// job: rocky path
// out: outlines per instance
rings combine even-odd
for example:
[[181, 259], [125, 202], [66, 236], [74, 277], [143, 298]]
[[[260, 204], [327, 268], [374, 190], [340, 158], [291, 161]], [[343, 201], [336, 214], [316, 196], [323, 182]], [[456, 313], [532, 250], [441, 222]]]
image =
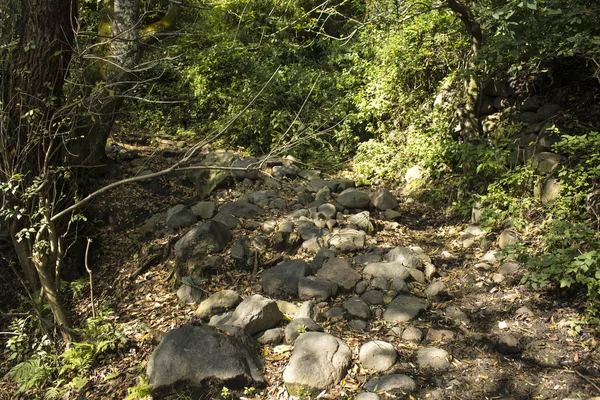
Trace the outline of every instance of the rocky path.
[[[287, 399], [296, 397], [334, 399], [588, 399], [600, 394], [598, 346], [593, 333], [572, 323], [578, 317], [569, 300], [530, 290], [518, 284], [524, 270], [518, 262], [501, 258], [500, 249], [518, 240], [516, 232], [487, 233], [476, 225], [448, 223], [441, 213], [404, 196], [402, 188], [356, 188], [352, 179], [325, 179], [316, 171], [303, 170], [293, 160], [280, 160], [259, 174], [240, 171], [201, 172], [188, 177], [206, 198], [175, 205], [172, 197], [161, 198], [171, 203], [168, 211], [153, 216], [125, 234], [146, 237], [150, 250], [120, 269], [117, 286], [127, 293], [120, 306], [121, 320], [143, 320], [158, 339], [153, 346], [141, 339], [140, 349], [149, 357], [147, 370], [156, 398], [169, 398], [174, 393], [189, 393], [195, 398], [240, 398]], [[212, 164], [245, 166], [252, 162], [228, 153], [211, 153], [205, 158]], [[155, 181], [143, 185], [149, 199], [161, 191], [164, 181]], [[140, 310], [139, 296], [151, 299], [157, 307]], [[166, 242], [172, 243], [173, 257], [164, 260]], [[177, 288], [169, 287], [172, 274], [177, 277]]]

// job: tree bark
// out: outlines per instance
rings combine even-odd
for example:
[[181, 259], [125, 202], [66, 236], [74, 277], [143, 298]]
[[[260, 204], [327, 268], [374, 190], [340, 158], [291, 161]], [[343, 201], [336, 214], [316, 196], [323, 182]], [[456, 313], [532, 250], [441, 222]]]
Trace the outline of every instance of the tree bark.
[[483, 44], [483, 34], [480, 26], [473, 16], [471, 9], [455, 0], [445, 0], [448, 6], [464, 24], [466, 30], [471, 37], [471, 61], [469, 64], [471, 70], [469, 76], [465, 80], [464, 84], [466, 97], [465, 102], [464, 109], [460, 116], [462, 128], [462, 135], [465, 140], [468, 140], [478, 136], [482, 133], [481, 123], [478, 116], [478, 109], [480, 90], [480, 86], [473, 61], [478, 54], [479, 50]]
[[142, 57], [145, 44], [158, 39], [158, 34], [169, 30], [174, 26], [178, 16], [179, 4], [171, 3], [167, 12], [161, 20], [142, 28], [138, 14], [139, 4], [138, 0], [105, 0], [100, 15], [99, 36], [94, 57], [88, 65], [87, 78], [90, 88], [97, 87], [99, 83], [101, 88], [89, 92], [76, 126], [76, 140], [69, 149], [73, 156], [72, 163], [76, 165], [99, 166], [106, 164], [105, 145], [123, 103], [123, 95], [134, 86], [135, 79], [135, 71]]
[[[58, 144], [63, 140], [65, 129], [59, 113], [65, 80], [68, 73], [74, 39], [73, 27], [77, 9], [76, 0], [21, 0], [19, 19], [17, 25], [18, 44], [11, 53], [3, 78], [2, 101], [0, 105], [0, 163], [3, 182], [13, 182], [12, 190], [2, 192], [4, 210], [15, 210], [10, 217], [9, 225], [15, 249], [25, 276], [32, 289], [42, 289], [66, 341], [70, 340], [71, 325], [65, 308], [61, 302], [54, 276], [54, 265], [48, 265], [35, 255], [53, 251], [43, 246], [47, 236], [36, 242], [35, 232], [40, 233], [42, 223], [39, 204], [56, 194], [47, 183], [57, 167], [63, 167], [63, 155]], [[24, 230], [29, 232], [29, 236], [23, 235]]]

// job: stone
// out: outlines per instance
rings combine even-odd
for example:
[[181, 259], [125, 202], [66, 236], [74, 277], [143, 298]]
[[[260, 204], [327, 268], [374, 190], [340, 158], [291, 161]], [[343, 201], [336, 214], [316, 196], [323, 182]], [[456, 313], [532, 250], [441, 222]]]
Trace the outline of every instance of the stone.
[[517, 244], [519, 240], [518, 237], [518, 233], [512, 230], [507, 229], [502, 232], [499, 237], [498, 242], [500, 249], [505, 249], [510, 246], [513, 246]]
[[283, 373], [283, 380], [290, 396], [316, 396], [322, 391], [330, 388], [339, 383], [346, 373], [351, 364], [352, 356], [350, 348], [340, 339], [326, 333], [316, 332], [308, 332], [303, 334], [296, 340], [293, 352], [288, 364]]
[[491, 264], [495, 264], [497, 261], [499, 256], [500, 256], [498, 251], [496, 250], [490, 250], [485, 253], [480, 259], [481, 262], [485, 262]]
[[518, 273], [520, 269], [520, 265], [518, 262], [512, 261], [509, 261], [505, 262], [500, 266], [498, 271], [503, 274], [507, 276], [512, 275]]
[[232, 170], [231, 174], [236, 181], [243, 181], [247, 179], [254, 180], [258, 179], [258, 164], [256, 160], [252, 159], [241, 159], [233, 162], [232, 167], [235, 168], [244, 168], [244, 170]]
[[425, 283], [425, 274], [421, 271], [415, 268], [408, 267], [407, 269], [409, 273], [411, 278], [415, 281], [419, 283]]
[[507, 355], [519, 353], [521, 349], [519, 341], [515, 336], [509, 333], [504, 333], [497, 338], [496, 346], [499, 352]]
[[411, 276], [407, 268], [400, 262], [379, 262], [377, 263], [371, 263], [366, 266], [363, 271], [364, 274], [368, 274], [372, 276], [377, 278], [390, 279], [395, 279], [397, 278], [405, 280]]
[[406, 341], [417, 343], [419, 343], [422, 339], [423, 334], [421, 330], [413, 326], [409, 326], [403, 331], [402, 335], [402, 339]]
[[275, 178], [292, 178], [296, 177], [298, 172], [298, 168], [296, 167], [290, 167], [282, 165], [277, 165], [279, 166], [274, 166], [272, 169], [272, 173]]
[[338, 287], [335, 283], [323, 278], [312, 276], [308, 276], [300, 279], [298, 285], [298, 295], [301, 300], [307, 300], [314, 299], [318, 301], [326, 301], [336, 294]]
[[361, 274], [354, 270], [347, 261], [339, 258], [333, 258], [328, 260], [324, 263], [322, 268], [317, 271], [317, 276], [335, 283], [341, 288], [345, 290], [352, 290], [361, 278]]
[[316, 200], [315, 199], [315, 198], [311, 193], [307, 192], [302, 192], [298, 194], [298, 202], [304, 206], [306, 206]]
[[405, 174], [405, 179], [406, 183], [411, 183], [411, 182], [423, 179], [423, 172], [419, 166], [415, 165], [407, 170]]
[[383, 278], [379, 277], [375, 277], [371, 282], [371, 285], [374, 289], [389, 290], [390, 286], [390, 283], [388, 279]]
[[388, 370], [396, 362], [397, 356], [397, 352], [392, 344], [384, 341], [377, 340], [368, 342], [362, 345], [359, 351], [359, 360], [364, 368], [365, 368], [381, 372]]
[[312, 222], [310, 221], [299, 221], [297, 225], [297, 230], [304, 241], [317, 237], [319, 237], [322, 235], [323, 231]]
[[172, 230], [190, 226], [197, 222], [196, 217], [186, 206], [182, 204], [177, 205], [172, 207], [167, 211], [166, 224], [167, 228], [172, 229]]
[[515, 318], [524, 318], [533, 317], [534, 315], [533, 311], [527, 307], [526, 306], [522, 306], [516, 310], [514, 314]]
[[180, 305], [184, 305], [188, 304], [197, 303], [201, 301], [205, 296], [205, 292], [201, 289], [202, 285], [202, 278], [196, 275], [193, 275], [182, 278], [182, 284], [178, 290], [177, 295]]
[[359, 297], [353, 296], [344, 302], [344, 308], [350, 316], [362, 319], [367, 319], [371, 318], [371, 311], [369, 305], [363, 300]]
[[331, 203], [327, 203], [320, 205], [317, 209], [318, 213], [322, 215], [327, 219], [329, 219], [334, 218], [337, 212], [337, 211], [336, 207], [332, 204]]
[[362, 392], [355, 397], [355, 400], [381, 400], [381, 398], [378, 394], [374, 393], [366, 392]]
[[213, 218], [214, 221], [216, 221], [220, 222], [224, 224], [229, 228], [231, 229], [235, 229], [241, 226], [241, 221], [232, 215], [227, 213], [223, 213], [219, 212]]
[[417, 386], [415, 381], [407, 375], [401, 374], [390, 374], [379, 377], [372, 378], [364, 385], [364, 389], [373, 392], [385, 392], [394, 395], [400, 395], [406, 392], [412, 392], [416, 390]]
[[222, 313], [235, 307], [243, 300], [237, 292], [230, 290], [223, 290], [213, 294], [199, 304], [195, 312], [195, 316], [201, 319], [208, 318], [216, 314]]
[[356, 264], [363, 265], [376, 262], [381, 262], [382, 260], [381, 256], [378, 254], [373, 253], [370, 253], [366, 254], [359, 254], [354, 257], [353, 260]]
[[216, 331], [212, 328], [207, 326], [194, 326], [187, 324], [169, 332], [153, 352], [147, 367], [147, 373], [154, 398], [165, 398], [177, 385], [185, 385], [188, 389], [200, 388], [208, 382], [221, 382], [231, 388], [242, 388], [246, 386], [264, 386], [265, 382], [262, 372], [262, 364], [259, 350], [252, 338], [238, 330], [228, 335]]
[[301, 278], [310, 274], [310, 266], [301, 260], [289, 260], [281, 263], [267, 270], [263, 273], [261, 281], [263, 290], [267, 295], [275, 297], [290, 298], [298, 297], [298, 284]]
[[362, 295], [361, 298], [363, 300], [369, 304], [374, 305], [384, 305], [383, 296], [384, 298], [383, 294], [384, 293], [379, 290], [370, 290]]
[[534, 194], [540, 201], [543, 205], [547, 205], [553, 202], [557, 198], [558, 198], [562, 189], [562, 185], [556, 177], [550, 176], [540, 180], [536, 186], [534, 190]]
[[551, 152], [540, 152], [535, 154], [532, 160], [533, 165], [540, 174], [548, 174], [553, 172], [564, 162], [565, 158], [564, 156]]
[[355, 187], [355, 183], [352, 179], [344, 178], [335, 178], [330, 181], [333, 185], [333, 190], [336, 192], [341, 192], [348, 189], [353, 188]]
[[400, 263], [406, 267], [419, 268], [421, 267], [422, 263], [418, 255], [413, 252], [410, 248], [402, 247], [396, 247], [385, 254], [384, 259], [390, 262], [396, 262]]
[[326, 260], [333, 258], [335, 258], [335, 251], [330, 249], [323, 249], [318, 250], [318, 251], [311, 262], [311, 269], [312, 273], [316, 273], [320, 269], [322, 268]]
[[269, 208], [272, 210], [284, 210], [286, 207], [286, 202], [284, 199], [280, 198], [274, 198], [269, 204]]
[[307, 240], [302, 243], [302, 248], [311, 253], [319, 253], [317, 252], [324, 248], [324, 242], [322, 238], [318, 237], [314, 237], [312, 238]]
[[523, 111], [536, 111], [542, 106], [543, 102], [541, 98], [537, 96], [534, 96], [527, 98], [522, 101], [520, 108]]
[[450, 306], [446, 308], [445, 313], [444, 313], [446, 317], [456, 321], [462, 322], [466, 324], [467, 324], [471, 323], [467, 315], [461, 310], [458, 307], [454, 306]]
[[351, 209], [357, 209], [364, 208], [370, 205], [371, 201], [368, 195], [365, 193], [353, 188], [350, 188], [343, 191], [337, 198], [337, 202], [341, 204], [343, 207]]
[[267, 345], [277, 345], [282, 343], [284, 337], [281, 328], [277, 327], [278, 328], [274, 328], [268, 329], [258, 335], [256, 339], [260, 344]]
[[436, 371], [442, 371], [447, 370], [450, 366], [450, 355], [444, 350], [439, 348], [433, 347], [425, 347], [427, 348], [422, 348], [417, 351], [417, 363], [421, 369], [432, 369]]
[[234, 311], [227, 325], [238, 327], [242, 329], [250, 335], [272, 328], [280, 323], [283, 319], [283, 315], [279, 309], [276, 302], [259, 295], [253, 295], [248, 297], [239, 304]]
[[368, 283], [365, 281], [361, 281], [357, 283], [355, 287], [355, 293], [359, 295], [363, 294], [366, 290], [368, 286]]
[[264, 211], [258, 205], [240, 201], [235, 202], [229, 202], [222, 205], [219, 210], [220, 213], [227, 214], [240, 218], [255, 218], [260, 216], [264, 214]]
[[367, 325], [366, 321], [359, 319], [354, 319], [350, 321], [349, 320], [348, 324], [350, 328], [356, 331], [362, 331], [366, 330], [368, 325]]
[[552, 103], [547, 103], [540, 107], [537, 111], [538, 121], [544, 121], [553, 117], [558, 114], [560, 110], [560, 106], [556, 104]]
[[[189, 171], [187, 174], [188, 179], [192, 182], [200, 199], [204, 199], [217, 188], [225, 186], [233, 181], [232, 175], [229, 171], [220, 169], [202, 169]], [[232, 153], [226, 152], [214, 152], [208, 154], [200, 164], [202, 166], [229, 167], [239, 160], [238, 156]]]
[[333, 232], [325, 236], [325, 242], [329, 247], [334, 248], [340, 251], [345, 252], [353, 251], [362, 249], [365, 245], [366, 234], [362, 231], [348, 228], [344, 228]]
[[241, 236], [236, 239], [234, 243], [230, 249], [230, 255], [235, 264], [239, 268], [248, 268], [247, 261], [250, 255], [250, 239], [246, 236]]
[[411, 320], [417, 316], [420, 312], [430, 308], [430, 303], [426, 300], [411, 296], [399, 295], [389, 304], [387, 310], [384, 312], [383, 319], [389, 322], [406, 322]]
[[244, 196], [247, 200], [247, 202], [260, 206], [265, 206], [269, 204], [270, 200], [276, 197], [275, 191], [271, 190], [263, 190], [245, 194]]
[[228, 312], [221, 314], [213, 315], [210, 319], [208, 323], [209, 326], [217, 327], [220, 326], [226, 326], [231, 319], [232, 315], [233, 315], [233, 311], [228, 311]]
[[538, 120], [537, 113], [535, 112], [524, 112], [519, 115], [519, 121], [525, 124], [534, 124], [539, 121]]
[[428, 342], [445, 342], [452, 341], [455, 337], [455, 332], [447, 329], [434, 329], [430, 328], [427, 332], [425, 339]]
[[309, 318], [295, 318], [286, 326], [285, 331], [285, 343], [289, 345], [294, 344], [297, 338], [302, 334], [310, 331], [315, 332], [319, 332], [324, 331], [322, 327], [311, 319]]
[[380, 189], [374, 193], [373, 192], [372, 198], [372, 202], [375, 207], [380, 210], [383, 211], [396, 208], [399, 204], [396, 198], [389, 190], [385, 189]]
[[304, 301], [295, 314], [295, 318], [309, 318], [316, 321], [320, 316], [320, 314], [317, 305], [312, 301]]
[[432, 283], [425, 289], [424, 293], [427, 297], [428, 298], [434, 298], [439, 295], [444, 293], [446, 289], [446, 285], [442, 282], [441, 281], [437, 281]]
[[212, 218], [214, 214], [216, 209], [216, 204], [212, 201], [202, 201], [197, 203], [191, 207], [191, 212], [197, 217], [204, 219], [208, 219]]
[[329, 202], [331, 199], [331, 190], [328, 186], [324, 186], [316, 192], [315, 196], [315, 200], [321, 201], [324, 202]]
[[410, 290], [405, 280], [401, 278], [393, 278], [391, 281], [391, 289], [396, 292], [398, 293], [409, 292]]
[[344, 311], [342, 308], [338, 307], [333, 307], [331, 308], [325, 312], [325, 317], [332, 322], [338, 322], [343, 320], [344, 318]]
[[384, 211], [384, 215], [388, 220], [393, 221], [399, 219], [402, 215], [401, 213], [395, 210], [389, 209]]
[[230, 230], [224, 223], [212, 220], [208, 221], [200, 222], [175, 243], [174, 248], [176, 256], [181, 260], [186, 261], [190, 258], [211, 253], [218, 253], [224, 250], [233, 237]]
[[368, 211], [364, 211], [357, 214], [353, 215], [349, 217], [349, 222], [357, 226], [361, 230], [369, 234], [373, 232], [374, 226], [370, 219], [370, 214]]

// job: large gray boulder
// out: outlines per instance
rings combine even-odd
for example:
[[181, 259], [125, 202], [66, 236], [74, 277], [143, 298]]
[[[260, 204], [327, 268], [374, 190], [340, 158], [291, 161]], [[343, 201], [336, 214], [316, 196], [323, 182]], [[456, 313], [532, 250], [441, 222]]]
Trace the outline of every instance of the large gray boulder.
[[218, 253], [222, 251], [232, 239], [232, 235], [230, 229], [224, 224], [217, 221], [211, 220], [199, 223], [189, 231], [180, 239], [176, 242], [174, 247], [176, 256], [180, 259], [184, 261], [196, 256], [212, 253]]
[[321, 391], [330, 388], [339, 382], [345, 375], [351, 364], [352, 356], [350, 348], [340, 339], [326, 333], [308, 332], [299, 336], [295, 343], [294, 349], [288, 365], [283, 373], [283, 379], [289, 393], [294, 396], [318, 395]]
[[231, 317], [225, 324], [241, 328], [250, 335], [272, 328], [280, 323], [283, 319], [283, 315], [277, 306], [277, 303], [260, 295], [252, 295], [247, 298], [238, 305], [234, 311]]
[[420, 312], [429, 308], [431, 304], [426, 300], [411, 296], [399, 295], [389, 304], [387, 309], [383, 315], [383, 320], [390, 322], [406, 322], [411, 320], [417, 316]]
[[163, 398], [175, 389], [185, 388], [202, 394], [202, 387], [207, 383], [220, 383], [232, 388], [240, 388], [246, 386], [262, 386], [265, 382], [262, 372], [262, 366], [259, 350], [254, 340], [246, 334], [238, 330], [234, 330], [232, 334], [228, 335], [218, 332], [207, 326], [193, 326], [188, 324], [169, 332], [155, 349], [150, 359], [147, 370], [153, 394], [157, 398]]
[[239, 160], [238, 156], [232, 153], [226, 152], [215, 152], [207, 155], [207, 156], [199, 165], [208, 167], [210, 166], [219, 167], [216, 169], [204, 169], [194, 170], [187, 173], [187, 177], [194, 185], [200, 199], [204, 199], [215, 189], [226, 185], [233, 181], [230, 171], [221, 169], [218, 168], [225, 167], [230, 167]]
[[302, 260], [291, 260], [282, 263], [264, 272], [261, 281], [264, 292], [270, 296], [288, 298], [298, 296], [298, 285], [301, 278], [310, 275], [310, 266]]

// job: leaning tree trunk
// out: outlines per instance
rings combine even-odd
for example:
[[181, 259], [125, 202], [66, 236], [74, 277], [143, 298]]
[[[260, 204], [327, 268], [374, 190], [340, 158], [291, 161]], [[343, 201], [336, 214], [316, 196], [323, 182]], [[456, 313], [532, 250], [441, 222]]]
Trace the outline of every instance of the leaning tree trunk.
[[[65, 341], [70, 342], [71, 322], [60, 298], [54, 274], [56, 264], [45, 256], [52, 250], [48, 247], [52, 242], [52, 229], [47, 225], [48, 213], [52, 212], [48, 205], [56, 204], [58, 197], [64, 197], [66, 186], [62, 185], [56, 186], [54, 177], [64, 165], [61, 143], [66, 132], [59, 113], [63, 87], [69, 68], [74, 38], [73, 27], [77, 9], [76, 0], [20, 0], [20, 13], [16, 28], [18, 43], [9, 55], [8, 65], [2, 68], [2, 101], [0, 105], [0, 159], [2, 182], [10, 182], [9, 187], [2, 186], [3, 209], [8, 215], [13, 244], [26, 279], [33, 290], [41, 289], [47, 299]], [[60, 194], [56, 191], [57, 186], [62, 188]]]
[[471, 37], [471, 61], [469, 64], [470, 72], [464, 83], [466, 96], [464, 109], [461, 115], [462, 135], [465, 140], [471, 139], [480, 135], [482, 130], [477, 110], [479, 101], [479, 97], [480, 87], [473, 60], [477, 57], [479, 50], [483, 43], [483, 35], [481, 27], [474, 17], [470, 9], [456, 0], [446, 0], [448, 6], [458, 17], [463, 23], [467, 31]]
[[73, 156], [72, 163], [87, 166], [103, 166], [106, 162], [105, 146], [123, 102], [124, 96], [136, 83], [135, 73], [143, 54], [145, 44], [158, 39], [162, 33], [170, 30], [175, 25], [180, 5], [175, 2], [171, 3], [165, 16], [159, 21], [144, 27], [141, 26], [141, 21], [138, 15], [139, 0], [104, 0], [100, 16], [100, 23], [98, 33], [98, 42], [94, 48], [94, 53], [86, 66], [86, 78], [89, 89], [76, 126], [76, 137], [81, 138], [70, 145], [70, 151]]

